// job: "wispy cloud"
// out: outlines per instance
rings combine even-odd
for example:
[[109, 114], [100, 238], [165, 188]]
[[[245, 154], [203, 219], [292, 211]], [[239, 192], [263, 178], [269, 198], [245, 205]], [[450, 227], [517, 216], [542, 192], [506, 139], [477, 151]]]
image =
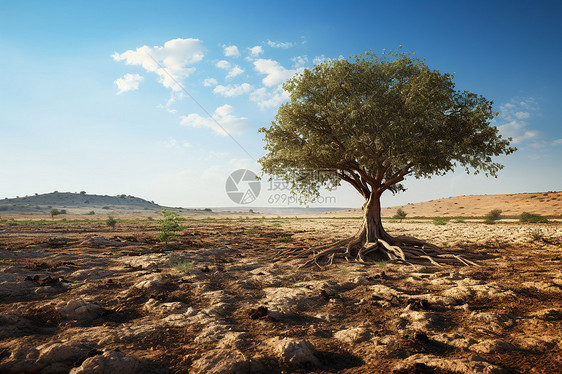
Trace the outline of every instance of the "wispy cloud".
[[206, 87], [216, 86], [218, 83], [218, 81], [216, 79], [212, 78], [208, 78], [203, 81], [203, 85]]
[[552, 146], [557, 146], [562, 145], [562, 139], [557, 139], [553, 141], [552, 142]]
[[302, 67], [293, 70], [284, 68], [280, 63], [274, 60], [268, 59], [259, 59], [253, 62], [255, 70], [259, 73], [267, 76], [261, 80], [265, 86], [269, 87], [277, 85], [285, 81], [297, 73], [301, 72], [305, 69]]
[[229, 56], [236, 57], [240, 56], [240, 53], [237, 46], [233, 45], [229, 46], [224, 45], [223, 48], [224, 56], [231, 57]]
[[292, 42], [281, 42], [268, 40], [267, 43], [270, 47], [275, 48], [286, 49], [290, 48], [294, 46], [294, 43]]
[[241, 66], [236, 65], [230, 70], [226, 77], [228, 79], [233, 78], [243, 73], [245, 70], [240, 67]]
[[118, 90], [117, 94], [122, 94], [122, 93], [139, 89], [139, 84], [144, 81], [144, 77], [138, 74], [131, 74], [127, 73], [121, 78], [116, 79], [114, 82], [117, 86]]
[[499, 121], [504, 123], [498, 127], [499, 131], [505, 136], [513, 138], [512, 143], [515, 144], [520, 144], [528, 140], [535, 139], [540, 135], [540, 132], [529, 128], [529, 124], [528, 120], [531, 119], [531, 112], [537, 111], [537, 105], [534, 98], [530, 97], [525, 99], [517, 98], [512, 99], [511, 101], [500, 106]]
[[221, 95], [227, 97], [232, 97], [241, 95], [250, 92], [252, 88], [251, 84], [245, 83], [240, 84], [222, 86], [224, 85], [218, 85], [214, 88], [213, 92]]
[[[200, 40], [190, 38], [188, 39], [175, 39], [165, 42], [163, 46], [159, 46], [149, 47], [145, 45], [134, 50], [128, 50], [122, 53], [114, 53], [112, 56], [115, 61], [123, 61], [128, 65], [138, 65], [143, 67], [146, 71], [158, 74], [158, 80], [163, 86], [178, 91], [182, 90], [164, 70], [165, 70], [177, 80], [181, 82], [195, 71], [195, 67], [191, 66], [203, 61], [206, 49]], [[160, 68], [159, 64], [164, 68]]]
[[248, 49], [250, 53], [250, 57], [256, 58], [264, 52], [263, 48], [260, 46], [253, 46], [255, 47], [248, 48]]
[[227, 70], [228, 69], [231, 67], [231, 63], [225, 60], [220, 60], [214, 65], [218, 68]]
[[[216, 121], [216, 122], [212, 119], [207, 117], [203, 117], [198, 114], [194, 113], [181, 117], [181, 124], [185, 126], [199, 128], [207, 127], [211, 129], [216, 133], [223, 136], [228, 136], [228, 134], [241, 134], [248, 127], [247, 122], [247, 118], [243, 117], [237, 117], [232, 114], [233, 110], [233, 107], [229, 105], [223, 105], [215, 110], [213, 117]], [[217, 121], [221, 126], [216, 123]]]

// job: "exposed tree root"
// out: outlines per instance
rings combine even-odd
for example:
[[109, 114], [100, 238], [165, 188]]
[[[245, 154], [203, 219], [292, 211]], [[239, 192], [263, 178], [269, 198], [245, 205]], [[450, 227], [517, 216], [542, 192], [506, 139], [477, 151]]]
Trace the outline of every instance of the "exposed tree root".
[[[392, 237], [384, 232], [385, 239], [378, 238], [374, 241], [368, 242], [366, 239], [366, 232], [364, 229], [352, 237], [335, 243], [314, 248], [312, 257], [302, 267], [316, 266], [322, 268], [332, 265], [335, 258], [342, 258], [348, 261], [366, 262], [366, 256], [373, 255], [388, 261], [413, 265], [431, 264], [437, 266], [441, 266], [449, 264], [458, 264], [466, 266], [479, 266], [479, 265], [458, 255], [453, 254], [441, 253], [441, 249], [437, 246], [415, 238], [403, 236], [397, 237]], [[289, 255], [289, 253], [281, 253], [280, 256]]]

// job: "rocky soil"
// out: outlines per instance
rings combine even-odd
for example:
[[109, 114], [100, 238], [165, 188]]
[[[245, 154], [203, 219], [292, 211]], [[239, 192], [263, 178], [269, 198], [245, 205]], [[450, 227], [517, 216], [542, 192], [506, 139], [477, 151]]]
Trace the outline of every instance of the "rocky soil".
[[[0, 373], [476, 373], [556, 373], [562, 366], [562, 225], [556, 224], [537, 225], [450, 223], [442, 227], [427, 223], [387, 223], [390, 234], [416, 236], [442, 246], [448, 253], [459, 254], [481, 265], [477, 267], [423, 266], [381, 262], [367, 264], [341, 262], [325, 269], [299, 269], [311, 247], [345, 237], [358, 230], [359, 220], [205, 220], [189, 222], [180, 242], [166, 246], [156, 242], [156, 224], [149, 222], [120, 224], [114, 229], [95, 223], [0, 223]], [[292, 248], [294, 257], [278, 257]]]

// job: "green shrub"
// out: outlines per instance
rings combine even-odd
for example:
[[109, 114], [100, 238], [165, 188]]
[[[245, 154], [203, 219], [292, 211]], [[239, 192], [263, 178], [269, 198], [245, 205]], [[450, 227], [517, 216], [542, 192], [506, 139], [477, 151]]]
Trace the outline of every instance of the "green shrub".
[[253, 229], [248, 229], [247, 231], [246, 229], [246, 234], [254, 234], [256, 231]]
[[501, 217], [502, 210], [498, 209], [493, 209], [495, 210], [491, 210], [484, 218], [485, 218], [485, 222], [488, 221], [495, 221], [500, 219]]
[[489, 217], [487, 217], [484, 219], [484, 223], [487, 224], [495, 224], [495, 220]]
[[539, 229], [537, 229], [530, 231], [528, 234], [530, 238], [534, 241], [543, 241], [545, 237], [543, 232]]
[[174, 261], [170, 260], [167, 263], [168, 266], [177, 270], [184, 273], [188, 273], [192, 270], [195, 265], [195, 263], [191, 261], [183, 260], [178, 260]]
[[113, 216], [109, 216], [107, 220], [105, 222], [107, 225], [113, 228], [116, 226], [117, 221]]
[[534, 214], [526, 212], [523, 212], [523, 213], [519, 215], [519, 222], [536, 223], [547, 223], [548, 219], [538, 214]]
[[91, 211], [88, 213], [86, 214], [91, 215], [95, 215], [95, 211], [91, 210], [93, 211]]
[[206, 209], [203, 209], [203, 211], [210, 212], [212, 212], [212, 209], [208, 208], [204, 208]]
[[148, 218], [147, 216], [147, 221], [153, 221], [154, 220], [153, 217], [149, 216]]
[[399, 219], [401, 223], [403, 219], [406, 218], [407, 214], [407, 213], [403, 211], [403, 210], [399, 208], [396, 213], [392, 218], [395, 219]]
[[457, 219], [456, 219], [452, 222], [457, 223], [465, 223], [465, 220], [463, 218], [459, 218]]
[[86, 191], [80, 191], [81, 196], [82, 195], [85, 195], [86, 193]]
[[160, 227], [160, 232], [158, 237], [163, 243], [164, 241], [167, 245], [169, 241], [175, 241], [180, 238], [175, 234], [183, 229], [180, 223], [182, 220], [178, 213], [162, 209], [161, 214], [163, 215], [163, 219], [158, 220]]
[[102, 207], [102, 209], [108, 210], [111, 208], [109, 206], [106, 206]]
[[448, 223], [449, 219], [448, 218], [444, 218], [441, 217], [433, 219], [433, 224], [436, 225], [446, 225]]
[[67, 214], [67, 211], [65, 209], [61, 209], [63, 210], [60, 210], [60, 214]]
[[290, 236], [284, 236], [280, 238], [279, 237], [279, 241], [285, 243], [289, 243], [294, 241], [294, 239]]
[[53, 219], [54, 217], [55, 216], [62, 214], [60, 213], [62, 212], [55, 208], [54, 208], [50, 210], [50, 214]]

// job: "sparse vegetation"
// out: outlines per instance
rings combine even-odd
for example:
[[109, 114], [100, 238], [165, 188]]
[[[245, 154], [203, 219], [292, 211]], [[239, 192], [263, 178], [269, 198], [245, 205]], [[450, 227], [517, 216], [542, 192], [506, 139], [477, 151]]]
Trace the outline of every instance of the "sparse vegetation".
[[432, 221], [434, 225], [446, 225], [449, 221], [449, 219], [447, 218], [440, 217], [433, 219], [433, 221]]
[[284, 236], [280, 238], [279, 237], [279, 241], [285, 243], [289, 243], [294, 241], [294, 239], [290, 236]]
[[498, 209], [493, 209], [488, 213], [486, 214], [484, 223], [495, 223], [495, 221], [499, 220], [501, 217], [502, 210]]
[[89, 212], [88, 215], [95, 215], [95, 210], [94, 212], [93, 210]]
[[465, 220], [462, 218], [458, 218], [454, 220], [453, 223], [465, 223]]
[[178, 260], [172, 261], [174, 260], [169, 260], [167, 263], [168, 266], [177, 270], [184, 273], [190, 273], [194, 267], [195, 263], [191, 261], [185, 260]]
[[255, 229], [248, 229], [247, 231], [246, 229], [246, 234], [254, 234], [256, 232]]
[[180, 223], [182, 220], [178, 213], [162, 209], [161, 214], [163, 215], [163, 219], [158, 220], [159, 225], [160, 229], [160, 233], [158, 234], [158, 238], [163, 242], [167, 244], [171, 241], [176, 241], [180, 238], [175, 234], [183, 229]]
[[107, 225], [113, 228], [116, 226], [117, 222], [117, 221], [113, 216], [109, 216], [105, 222]]
[[534, 214], [526, 212], [524, 212], [519, 215], [519, 220], [520, 222], [533, 223], [548, 223], [548, 219], [538, 214]]
[[391, 218], [400, 220], [401, 223], [402, 221], [402, 220], [406, 218], [407, 214], [408, 213], [404, 212], [401, 208], [399, 208], [396, 213], [396, 214]]
[[51, 209], [50, 212], [51, 218], [55, 218], [53, 217], [61, 214], [61, 211], [55, 208]]
[[534, 229], [536, 230], [531, 230], [528, 234], [531, 240], [534, 241], [544, 241], [545, 237], [545, 236], [542, 230], [540, 229]]

